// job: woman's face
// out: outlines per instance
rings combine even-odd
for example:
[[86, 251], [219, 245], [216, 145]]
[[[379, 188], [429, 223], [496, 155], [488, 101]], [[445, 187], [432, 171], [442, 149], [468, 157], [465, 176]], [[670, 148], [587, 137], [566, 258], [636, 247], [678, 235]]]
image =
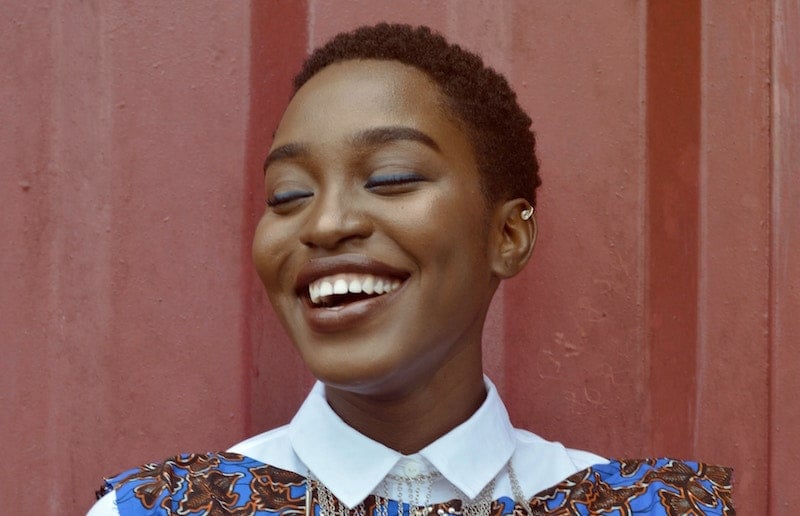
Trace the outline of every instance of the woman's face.
[[444, 108], [439, 88], [423, 72], [397, 62], [368, 60], [332, 64], [318, 73], [297, 92], [280, 121], [267, 161], [265, 177], [268, 206], [256, 230], [253, 249], [255, 264], [273, 305], [312, 373], [330, 386], [368, 395], [402, 395], [438, 373], [459, 374], [458, 368], [480, 366], [480, 341], [483, 321], [498, 280], [491, 269], [489, 256], [491, 213], [483, 194], [474, 152], [461, 124]]

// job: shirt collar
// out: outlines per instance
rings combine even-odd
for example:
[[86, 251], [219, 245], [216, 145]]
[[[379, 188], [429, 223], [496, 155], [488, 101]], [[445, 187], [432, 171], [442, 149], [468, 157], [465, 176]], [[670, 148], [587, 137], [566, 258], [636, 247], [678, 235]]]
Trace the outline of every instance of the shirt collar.
[[[352, 508], [366, 498], [401, 459], [406, 456], [363, 435], [347, 425], [330, 407], [325, 399], [324, 384], [317, 382], [289, 426], [289, 438], [295, 453], [316, 477], [344, 504]], [[493, 384], [484, 376], [488, 395], [480, 408], [466, 421], [418, 452], [451, 483], [472, 500], [500, 472], [512, 455], [515, 447], [514, 431], [505, 408]]]

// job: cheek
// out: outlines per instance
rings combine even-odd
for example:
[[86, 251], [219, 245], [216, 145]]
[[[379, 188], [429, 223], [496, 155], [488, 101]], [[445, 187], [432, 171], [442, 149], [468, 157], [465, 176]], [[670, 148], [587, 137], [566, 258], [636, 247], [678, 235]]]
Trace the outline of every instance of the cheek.
[[[409, 230], [406, 242], [410, 245], [421, 268], [436, 275], [423, 274], [423, 281], [434, 281], [442, 291], [460, 291], [473, 280], [489, 274], [488, 255], [488, 233], [487, 222], [481, 206], [467, 206], [451, 202], [443, 202], [425, 211], [420, 223], [415, 225]], [[444, 295], [441, 291], [438, 295]]]
[[425, 232], [429, 234], [428, 240], [436, 247], [442, 247], [441, 251], [453, 253], [460, 255], [479, 256], [485, 254], [487, 245], [486, 237], [488, 233], [488, 221], [483, 202], [482, 194], [468, 191], [452, 193], [442, 196], [429, 206], [427, 221], [423, 227]]
[[268, 287], [273, 284], [278, 274], [278, 270], [283, 261], [281, 258], [281, 249], [286, 249], [286, 243], [280, 235], [279, 227], [273, 222], [268, 221], [266, 216], [261, 219], [257, 227], [254, 236], [252, 248], [252, 255], [255, 267], [262, 281]]

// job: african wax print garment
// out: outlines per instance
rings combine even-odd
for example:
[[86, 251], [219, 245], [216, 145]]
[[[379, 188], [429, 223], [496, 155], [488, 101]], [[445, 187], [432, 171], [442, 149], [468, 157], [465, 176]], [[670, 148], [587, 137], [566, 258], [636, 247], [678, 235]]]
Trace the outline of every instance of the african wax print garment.
[[[512, 426], [506, 410], [493, 384], [485, 377], [487, 395], [483, 404], [469, 419], [417, 453], [406, 456], [363, 435], [346, 424], [328, 405], [322, 383], [316, 384], [290, 424], [255, 436], [231, 448], [228, 454], [192, 455], [142, 467], [108, 480], [104, 490], [112, 489], [92, 510], [89, 516], [116, 516], [129, 507], [153, 507], [153, 511], [130, 514], [267, 514], [254, 512], [266, 495], [261, 491], [278, 492], [287, 503], [271, 501], [267, 507], [284, 507], [287, 511], [302, 498], [305, 504], [305, 477], [310, 473], [325, 486], [337, 502], [350, 509], [365, 506], [379, 498], [393, 500], [387, 508], [397, 512], [395, 500], [414, 501], [388, 489], [386, 479], [402, 477], [432, 479], [418, 501], [419, 505], [446, 504], [448, 508], [461, 506], [451, 500], [475, 500], [488, 485], [494, 488], [485, 499], [495, 501], [491, 508], [496, 511], [500, 500], [509, 511], [508, 501], [514, 499], [508, 465], [512, 465], [522, 492], [517, 498], [531, 501], [531, 509], [552, 511], [558, 503], [568, 504], [580, 499], [598, 498], [601, 491], [621, 495], [617, 489], [627, 483], [656, 484], [656, 472], [669, 465], [674, 474], [665, 481], [676, 485], [685, 480], [690, 505], [705, 504], [703, 514], [725, 514], [713, 511], [710, 497], [723, 498], [726, 470], [676, 462], [612, 462], [588, 452], [568, 448]], [[228, 497], [215, 493], [216, 504], [202, 509], [197, 494], [228, 486]], [[673, 504], [681, 503], [673, 493], [663, 494]], [[317, 503], [318, 493], [313, 489], [313, 502]], [[637, 493], [641, 505], [645, 491]], [[711, 485], [704, 478], [713, 478], [716, 484]], [[391, 516], [385, 511], [382, 505], [381, 516]], [[691, 467], [696, 474], [683, 470]]]
[[[148, 515], [226, 515], [321, 514], [318, 491], [312, 488], [311, 497], [307, 498], [307, 478], [301, 475], [267, 465], [253, 459], [232, 453], [187, 455], [134, 469], [108, 480], [107, 487], [116, 489], [118, 510], [121, 516]], [[658, 460], [612, 461], [585, 469], [527, 500], [528, 510], [510, 497], [501, 497], [492, 501], [489, 511], [490, 516], [599, 515], [733, 515], [729, 469], [662, 458]], [[396, 516], [422, 514], [424, 507], [414, 507], [391, 500], [385, 501], [371, 494], [363, 503], [363, 512], [353, 510], [352, 514]], [[431, 505], [426, 513], [462, 515], [463, 503], [460, 499]]]

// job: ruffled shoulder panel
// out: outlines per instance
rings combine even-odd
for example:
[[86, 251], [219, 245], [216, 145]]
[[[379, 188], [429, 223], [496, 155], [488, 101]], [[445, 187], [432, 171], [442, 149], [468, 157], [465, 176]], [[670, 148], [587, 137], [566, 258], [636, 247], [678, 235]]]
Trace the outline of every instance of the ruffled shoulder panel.
[[732, 470], [728, 468], [665, 458], [634, 460], [613, 460], [606, 464], [592, 466], [573, 475], [556, 485], [538, 494], [531, 499], [530, 506], [533, 515], [637, 515], [671, 516], [684, 515], [703, 516], [708, 515], [731, 516], [735, 514], [732, 503], [731, 482]]

